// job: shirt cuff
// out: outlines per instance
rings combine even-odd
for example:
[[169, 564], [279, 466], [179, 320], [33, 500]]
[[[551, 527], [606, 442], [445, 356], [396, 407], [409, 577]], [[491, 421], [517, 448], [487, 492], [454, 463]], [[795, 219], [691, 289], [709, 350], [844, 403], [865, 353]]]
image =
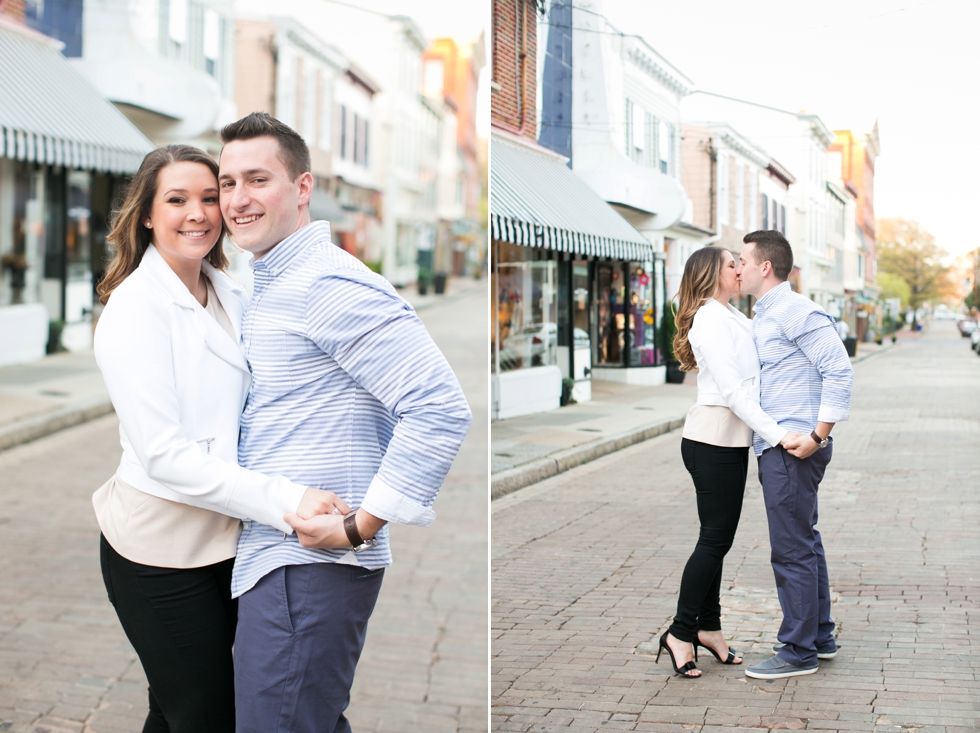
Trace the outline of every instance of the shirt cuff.
[[388, 485], [376, 475], [369, 486], [360, 508], [381, 519], [391, 522], [428, 527], [434, 520], [437, 514], [430, 508], [422, 505], [410, 499]]
[[818, 422], [831, 423], [837, 423], [844, 422], [849, 420], [849, 409], [844, 409], [821, 405], [818, 414]]
[[763, 440], [771, 447], [777, 446], [790, 431], [780, 426], [776, 426], [774, 429], [758, 433]]

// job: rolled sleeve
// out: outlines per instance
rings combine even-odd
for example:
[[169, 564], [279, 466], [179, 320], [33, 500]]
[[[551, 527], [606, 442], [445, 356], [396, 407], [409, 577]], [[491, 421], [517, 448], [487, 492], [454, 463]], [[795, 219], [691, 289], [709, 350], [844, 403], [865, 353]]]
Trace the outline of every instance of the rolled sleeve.
[[389, 284], [371, 273], [353, 270], [330, 273], [317, 279], [311, 288], [307, 306], [309, 335], [356, 382], [380, 402], [398, 420], [362, 508], [388, 521], [427, 526], [436, 514], [430, 509], [468, 430], [472, 417], [459, 383], [446, 360], [411, 307], [392, 291]]
[[436, 515], [433, 509], [415, 501], [386, 484], [379, 476], [375, 476], [370, 485], [361, 506], [366, 511], [375, 516], [390, 522], [428, 527], [434, 520]]
[[821, 397], [818, 415], [818, 422], [837, 423], [849, 420], [849, 409], [854, 377], [853, 368], [831, 318], [823, 313], [814, 313], [807, 321], [815, 327], [795, 337], [795, 342], [818, 371], [822, 380]]

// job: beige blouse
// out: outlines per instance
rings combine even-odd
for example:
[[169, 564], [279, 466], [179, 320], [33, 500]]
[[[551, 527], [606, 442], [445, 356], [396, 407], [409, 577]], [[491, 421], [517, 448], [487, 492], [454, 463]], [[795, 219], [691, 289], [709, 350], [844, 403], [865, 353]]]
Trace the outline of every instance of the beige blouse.
[[683, 438], [694, 441], [722, 447], [747, 447], [753, 444], [753, 431], [728, 407], [723, 406], [694, 404], [689, 410], [682, 434]]
[[[235, 557], [241, 527], [240, 520], [216, 512], [155, 497], [138, 490], [114, 476], [93, 494], [93, 503], [101, 531], [114, 550], [130, 561], [155, 567], [192, 568], [214, 564]], [[205, 309], [232, 338], [236, 338], [233, 326], [208, 279], [208, 299]]]

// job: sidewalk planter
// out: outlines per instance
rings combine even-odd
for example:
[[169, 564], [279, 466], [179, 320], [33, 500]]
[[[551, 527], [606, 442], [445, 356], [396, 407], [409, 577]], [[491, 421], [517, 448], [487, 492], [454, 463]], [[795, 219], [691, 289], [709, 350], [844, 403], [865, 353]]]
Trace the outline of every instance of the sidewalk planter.
[[436, 295], [443, 295], [445, 292], [447, 280], [447, 273], [443, 272], [437, 272], [434, 277], [434, 291]]
[[492, 406], [491, 418], [500, 420], [559, 408], [562, 394], [562, 371], [556, 366], [544, 366], [491, 374]]
[[686, 374], [680, 369], [680, 362], [674, 361], [667, 361], [667, 367], [666, 382], [672, 384], [683, 384]]
[[45, 355], [48, 336], [48, 327], [49, 317], [46, 307], [39, 303], [6, 306], [0, 310], [0, 331], [3, 335], [3, 347], [0, 351], [0, 366], [32, 362], [42, 359]]
[[847, 353], [848, 357], [856, 357], [858, 349], [858, 343], [857, 338], [852, 337], [848, 337], [843, 340], [844, 346]]

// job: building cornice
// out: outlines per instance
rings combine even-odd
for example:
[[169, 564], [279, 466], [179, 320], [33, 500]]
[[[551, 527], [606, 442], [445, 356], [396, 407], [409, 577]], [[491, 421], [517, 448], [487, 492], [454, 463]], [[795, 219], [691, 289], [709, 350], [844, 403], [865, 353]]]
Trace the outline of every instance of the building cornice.
[[770, 175], [781, 181], [788, 187], [797, 181], [795, 177], [777, 161], [774, 159], [770, 158], [768, 168]]
[[820, 118], [818, 115], [799, 113], [798, 118], [808, 123], [812, 134], [821, 142], [823, 143], [825, 148], [833, 144], [837, 137], [833, 133]]
[[769, 156], [762, 152], [740, 137], [730, 128], [718, 130], [716, 133], [721, 141], [728, 147], [762, 168], [764, 169], [768, 168], [770, 160]]
[[[645, 42], [640, 39], [634, 44], [629, 44], [625, 54], [627, 59], [643, 72], [680, 96], [686, 96], [693, 89], [693, 82], [674, 68]], [[643, 43], [646, 49], [639, 47], [637, 43]]]

